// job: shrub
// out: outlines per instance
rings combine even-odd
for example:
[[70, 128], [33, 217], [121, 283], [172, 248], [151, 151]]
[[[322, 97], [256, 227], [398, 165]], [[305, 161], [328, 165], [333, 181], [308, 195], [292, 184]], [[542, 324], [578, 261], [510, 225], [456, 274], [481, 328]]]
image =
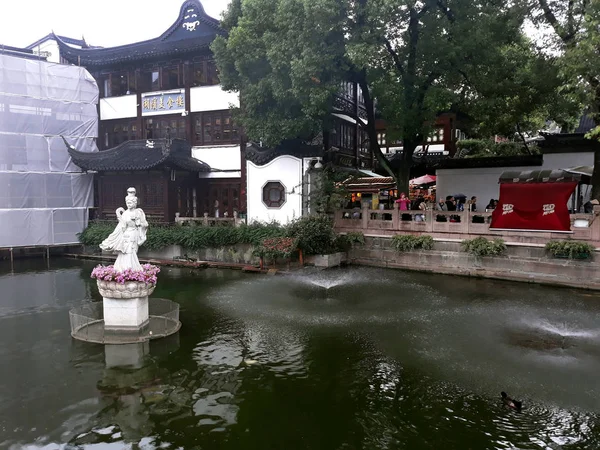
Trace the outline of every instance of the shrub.
[[350, 244], [354, 244], [363, 245], [365, 244], [365, 238], [363, 233], [361, 232], [348, 232], [345, 236]]
[[[185, 227], [177, 225], [152, 225], [148, 228], [147, 240], [142, 247], [153, 250], [159, 250], [170, 245], [178, 245], [193, 250], [210, 247], [219, 247], [229, 245], [243, 244], [260, 245], [265, 238], [284, 237], [287, 229], [276, 223], [271, 223], [256, 223], [249, 225], [243, 225], [239, 227], [217, 227], [201, 226]], [[97, 247], [114, 229], [117, 223], [111, 224], [104, 222], [93, 222], [77, 236], [82, 244]]]
[[392, 239], [392, 245], [397, 251], [402, 252], [414, 250], [419, 249], [428, 250], [432, 250], [434, 241], [432, 237], [428, 235], [415, 236], [413, 235], [395, 235]]
[[276, 237], [272, 238], [264, 239], [260, 245], [254, 249], [253, 254], [257, 256], [273, 260], [280, 258], [289, 258], [297, 248], [297, 244], [293, 238], [285, 237]]
[[297, 242], [298, 247], [306, 254], [327, 254], [336, 251], [335, 245], [336, 235], [333, 228], [333, 221], [330, 217], [323, 215], [316, 215], [314, 216], [308, 216], [297, 219], [288, 226], [288, 236], [293, 237]]
[[462, 242], [462, 246], [467, 253], [478, 256], [495, 256], [500, 255], [506, 251], [506, 246], [504, 240], [497, 238], [491, 241], [483, 237], [480, 237], [469, 240], [465, 240]]
[[572, 240], [553, 240], [546, 243], [545, 250], [553, 256], [558, 258], [581, 259], [587, 259], [592, 255], [595, 249], [593, 246], [585, 242], [581, 242]]

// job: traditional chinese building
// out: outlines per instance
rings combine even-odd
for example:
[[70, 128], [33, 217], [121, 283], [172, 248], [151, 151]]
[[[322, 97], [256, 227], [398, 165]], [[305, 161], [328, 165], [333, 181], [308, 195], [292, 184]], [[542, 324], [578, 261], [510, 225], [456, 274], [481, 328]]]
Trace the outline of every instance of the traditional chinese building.
[[[199, 0], [186, 0], [181, 7], [177, 18], [171, 26], [158, 37], [150, 40], [110, 48], [90, 47], [83, 41], [74, 43], [53, 34], [49, 40], [57, 43], [59, 54], [63, 61], [86, 67], [96, 80], [100, 91], [98, 145], [101, 152], [108, 152], [100, 157], [108, 166], [121, 168], [117, 170], [103, 170], [104, 175], [97, 177], [100, 215], [113, 214], [108, 206], [122, 203], [122, 189], [112, 188], [124, 180], [143, 179], [156, 189], [163, 189], [164, 200], [169, 202], [163, 209], [163, 221], [173, 221], [177, 212], [182, 216], [194, 214], [200, 217], [206, 212], [211, 216], [246, 212], [243, 191], [245, 166], [242, 162], [239, 132], [231, 117], [230, 105], [238, 105], [238, 94], [226, 93], [221, 89], [210, 45], [216, 36], [226, 33], [215, 19], [208, 16]], [[196, 179], [186, 177], [185, 189], [173, 180], [173, 172], [182, 169], [165, 163], [151, 167], [153, 171], [165, 171], [160, 177], [146, 178], [148, 168], [142, 169], [137, 159], [122, 170], [129, 151], [135, 148], [138, 156], [147, 141], [153, 143], [155, 148], [164, 147], [164, 141], [170, 139], [177, 143], [178, 148], [188, 148], [191, 156], [200, 161], [203, 170], [193, 169]], [[94, 170], [91, 158], [77, 160], [85, 167]], [[146, 189], [133, 184], [143, 196]]]

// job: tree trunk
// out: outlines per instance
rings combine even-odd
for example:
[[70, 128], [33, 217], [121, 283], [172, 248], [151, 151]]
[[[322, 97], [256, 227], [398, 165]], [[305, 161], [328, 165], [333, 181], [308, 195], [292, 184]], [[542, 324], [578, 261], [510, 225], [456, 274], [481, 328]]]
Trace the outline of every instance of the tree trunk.
[[591, 196], [591, 200], [595, 199], [600, 201], [600, 150], [595, 150], [594, 155], [594, 168], [591, 180], [592, 186]]
[[408, 197], [409, 191], [410, 171], [413, 164], [413, 155], [415, 150], [417, 146], [417, 140], [404, 140], [403, 147], [402, 164], [398, 167], [397, 172], [396, 181], [399, 192], [404, 192]]
[[397, 170], [396, 174], [397, 186], [400, 195], [403, 191], [408, 197], [409, 191], [410, 169], [406, 164], [402, 164]]

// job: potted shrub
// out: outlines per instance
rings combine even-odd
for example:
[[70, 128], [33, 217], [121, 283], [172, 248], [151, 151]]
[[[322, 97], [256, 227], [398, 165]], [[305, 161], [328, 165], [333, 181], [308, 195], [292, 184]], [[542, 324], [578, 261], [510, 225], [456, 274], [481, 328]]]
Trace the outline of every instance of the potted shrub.
[[552, 240], [547, 243], [545, 247], [546, 251], [554, 257], [556, 258], [571, 259], [581, 259], [579, 260], [589, 259], [595, 250], [595, 247], [585, 242], [570, 240]]
[[497, 238], [491, 241], [483, 237], [479, 237], [469, 240], [464, 240], [461, 244], [465, 251], [473, 255], [481, 257], [486, 256], [496, 256], [500, 255], [506, 251], [506, 246], [504, 240]]
[[286, 237], [277, 237], [273, 238], [268, 238], [263, 240], [259, 246], [254, 249], [253, 254], [260, 258], [260, 266], [263, 270], [265, 259], [271, 260], [274, 264], [278, 258], [284, 258], [288, 259], [288, 265], [289, 263], [289, 259], [297, 247], [296, 241], [292, 238]]

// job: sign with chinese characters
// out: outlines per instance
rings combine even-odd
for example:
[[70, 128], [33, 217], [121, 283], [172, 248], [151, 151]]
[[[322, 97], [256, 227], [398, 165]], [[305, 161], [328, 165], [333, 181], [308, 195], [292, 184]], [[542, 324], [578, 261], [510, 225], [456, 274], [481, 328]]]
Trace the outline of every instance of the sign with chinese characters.
[[164, 114], [179, 113], [185, 113], [186, 109], [185, 100], [185, 95], [184, 90], [175, 90], [171, 91], [141, 93], [142, 107], [142, 116], [160, 115]]

